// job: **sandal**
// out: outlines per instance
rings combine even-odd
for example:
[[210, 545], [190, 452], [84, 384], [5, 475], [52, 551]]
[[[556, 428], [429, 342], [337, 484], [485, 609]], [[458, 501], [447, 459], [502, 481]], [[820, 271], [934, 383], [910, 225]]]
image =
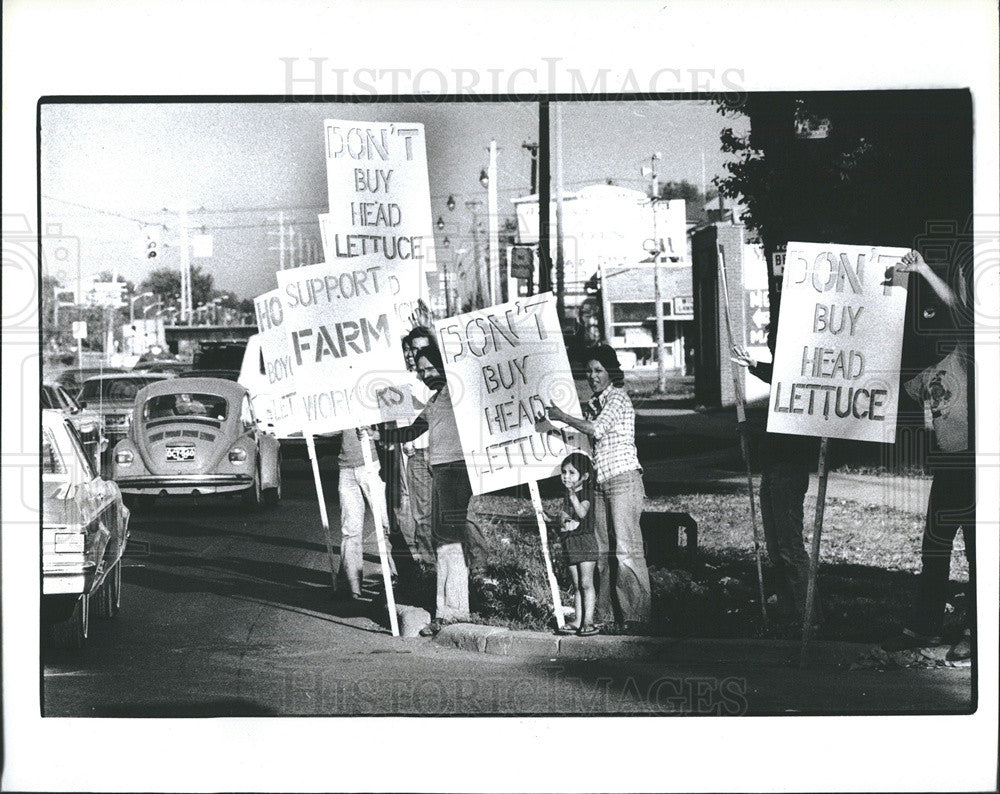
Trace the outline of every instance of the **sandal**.
[[556, 629], [555, 633], [559, 635], [568, 635], [577, 634], [581, 626], [570, 624], [566, 624], [562, 627]]
[[597, 635], [599, 633], [599, 629], [593, 624], [588, 624], [580, 627], [576, 633], [581, 637]]

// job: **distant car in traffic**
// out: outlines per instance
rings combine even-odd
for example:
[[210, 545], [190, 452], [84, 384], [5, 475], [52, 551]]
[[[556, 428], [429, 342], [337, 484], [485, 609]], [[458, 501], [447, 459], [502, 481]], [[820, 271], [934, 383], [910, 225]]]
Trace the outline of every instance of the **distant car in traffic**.
[[280, 447], [276, 439], [259, 428], [247, 390], [235, 382], [214, 378], [178, 378], [149, 385], [136, 395], [128, 435], [114, 447], [112, 462], [113, 477], [131, 503], [147, 510], [158, 496], [197, 496], [213, 494], [240, 494], [248, 506], [257, 507], [263, 503], [276, 504], [282, 495]]
[[61, 371], [53, 379], [74, 396], [78, 394], [84, 383], [88, 379], [95, 376], [126, 373], [126, 370], [116, 367], [93, 367], [79, 368], [71, 367]]
[[120, 608], [122, 592], [122, 559], [128, 539], [129, 512], [115, 483], [102, 479], [84, 449], [72, 422], [57, 410], [42, 410], [41, 467], [42, 487], [42, 621], [47, 640], [57, 647], [73, 649], [81, 647], [87, 639], [91, 612], [102, 618], [113, 618]]
[[167, 374], [180, 375], [191, 368], [190, 362], [174, 360], [150, 360], [145, 362], [140, 361], [134, 367], [132, 372], [137, 373], [147, 372], [152, 373], [163, 373]]
[[57, 383], [42, 383], [40, 391], [40, 408], [58, 410], [72, 422], [80, 437], [86, 452], [99, 468], [101, 455], [106, 445], [102, 416], [95, 411], [82, 408], [73, 396]]
[[233, 381], [238, 381], [240, 373], [239, 370], [225, 369], [191, 369], [180, 374], [181, 377], [189, 378], [194, 377], [205, 377], [218, 378]]
[[146, 386], [169, 377], [166, 373], [132, 373], [112, 374], [89, 378], [84, 382], [77, 399], [81, 406], [98, 412], [102, 418], [110, 449], [125, 436], [132, 416], [132, 410], [136, 394]]

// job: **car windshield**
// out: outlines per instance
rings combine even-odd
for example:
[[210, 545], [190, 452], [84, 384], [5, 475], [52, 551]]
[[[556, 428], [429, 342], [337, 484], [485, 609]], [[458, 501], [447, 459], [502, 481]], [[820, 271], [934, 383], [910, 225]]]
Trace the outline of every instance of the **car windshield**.
[[153, 397], [146, 401], [143, 410], [143, 421], [147, 422], [163, 419], [199, 419], [223, 422], [228, 414], [228, 404], [226, 398], [219, 395], [203, 393], [174, 393]]
[[156, 382], [159, 378], [147, 378], [136, 377], [132, 378], [96, 379], [89, 380], [85, 383], [80, 394], [80, 399], [84, 401], [93, 402], [101, 401], [128, 402], [132, 401], [139, 390], [151, 383]]

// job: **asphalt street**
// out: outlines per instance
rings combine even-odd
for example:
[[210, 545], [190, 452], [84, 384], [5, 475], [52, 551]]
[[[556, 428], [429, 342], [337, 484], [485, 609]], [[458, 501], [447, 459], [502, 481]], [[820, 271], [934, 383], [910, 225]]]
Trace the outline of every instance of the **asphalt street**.
[[[43, 700], [45, 716], [203, 716], [453, 714], [713, 714], [962, 712], [970, 710], [973, 685], [969, 668], [889, 671], [854, 670], [823, 663], [801, 671], [795, 665], [643, 661], [619, 659], [559, 659], [493, 656], [443, 647], [427, 639], [391, 638], [385, 608], [376, 599], [355, 606], [332, 597], [330, 567], [309, 470], [301, 461], [285, 463], [285, 498], [279, 507], [250, 513], [236, 501], [218, 500], [160, 502], [149, 514], [134, 516], [121, 613], [112, 622], [92, 621], [88, 646], [77, 655], [44, 653]], [[337, 525], [335, 474], [326, 483], [331, 520]], [[376, 546], [366, 543], [370, 581], [377, 582]]]

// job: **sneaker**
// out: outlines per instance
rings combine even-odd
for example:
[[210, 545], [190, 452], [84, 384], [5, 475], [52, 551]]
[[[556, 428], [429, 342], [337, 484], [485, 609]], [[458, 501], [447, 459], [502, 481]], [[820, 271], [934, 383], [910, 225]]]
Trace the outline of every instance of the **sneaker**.
[[946, 660], [952, 662], [969, 660], [972, 656], [971, 639], [971, 632], [966, 630], [961, 639], [950, 648], [946, 656]]

